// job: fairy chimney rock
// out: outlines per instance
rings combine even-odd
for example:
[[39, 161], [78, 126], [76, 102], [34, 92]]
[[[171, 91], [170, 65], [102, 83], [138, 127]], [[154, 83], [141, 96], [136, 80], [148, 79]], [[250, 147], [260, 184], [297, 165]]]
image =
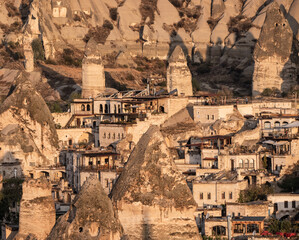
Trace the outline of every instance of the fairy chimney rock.
[[84, 60], [83, 58], [82, 67], [82, 97], [85, 98], [93, 98], [97, 96], [97, 95], [105, 90], [105, 80], [104, 67], [102, 61], [101, 55], [99, 50], [98, 45], [94, 39], [90, 39], [86, 46]]
[[259, 38], [254, 50], [254, 58], [255, 62], [253, 78], [253, 87], [252, 92], [253, 96], [259, 95], [267, 88], [276, 88], [287, 93], [296, 83], [296, 79], [297, 75], [296, 70], [296, 66], [292, 59], [293, 33], [291, 28], [282, 11], [277, 3], [274, 1], [267, 11], [265, 21]]
[[99, 180], [94, 177], [90, 177], [84, 184], [81, 190], [75, 199], [69, 211], [57, 221], [57, 222], [51, 233], [47, 239], [49, 240], [84, 239], [114, 240], [121, 240], [123, 231], [111, 201], [104, 191]]
[[157, 240], [161, 239], [201, 239], [194, 218], [194, 212], [196, 208], [196, 204], [184, 178], [178, 171], [163, 137], [157, 126], [152, 126], [141, 138], [131, 154], [127, 163], [124, 169], [113, 188], [111, 194], [112, 199], [117, 207], [118, 215], [126, 236], [130, 239], [153, 239]]
[[168, 60], [169, 66], [168, 64], [167, 73], [167, 88], [168, 92], [170, 92], [176, 89], [179, 96], [182, 95], [188, 96], [192, 96], [193, 95], [192, 84], [192, 76], [188, 66], [187, 63], [186, 57], [180, 45], [176, 46], [176, 47], [171, 55]]
[[23, 193], [20, 205], [19, 231], [16, 237], [16, 240], [26, 239], [29, 235], [34, 237], [39, 240], [46, 239], [52, 228], [54, 226], [56, 217], [54, 201], [52, 197], [51, 190], [51, 185], [47, 179], [43, 178], [39, 179], [32, 179], [26, 180], [23, 184]]

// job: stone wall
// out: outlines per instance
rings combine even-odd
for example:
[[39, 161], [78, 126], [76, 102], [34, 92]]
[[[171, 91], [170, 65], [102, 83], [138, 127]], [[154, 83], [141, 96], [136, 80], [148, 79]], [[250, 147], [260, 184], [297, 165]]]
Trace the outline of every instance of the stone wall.
[[252, 202], [248, 203], [227, 203], [226, 206], [226, 213], [227, 215], [236, 216], [240, 215], [241, 216], [268, 217], [269, 215], [268, 208], [269, 202]]
[[36, 179], [38, 180], [28, 179], [23, 184], [23, 192], [22, 199], [20, 205], [19, 231], [16, 239], [19, 240], [24, 239], [30, 234], [35, 235], [36, 239], [41, 240], [46, 238], [50, 232], [55, 223], [56, 218], [54, 201], [51, 194], [51, 184], [45, 179]]

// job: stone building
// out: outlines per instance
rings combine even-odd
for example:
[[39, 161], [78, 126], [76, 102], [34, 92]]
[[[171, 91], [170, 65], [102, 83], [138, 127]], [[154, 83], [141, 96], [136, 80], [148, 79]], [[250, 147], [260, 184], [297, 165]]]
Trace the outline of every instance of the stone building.
[[193, 195], [194, 199], [199, 206], [214, 205], [219, 205], [224, 204], [227, 202], [236, 202], [239, 196], [240, 191], [246, 189], [248, 185], [248, 181], [243, 179], [236, 173], [232, 172], [221, 171], [221, 172], [210, 174], [202, 179], [195, 179], [192, 183]]
[[269, 218], [272, 214], [270, 210], [271, 209], [271, 205], [269, 202], [265, 201], [253, 201], [255, 202], [241, 203], [236, 203], [230, 202], [226, 203], [226, 214], [231, 216], [234, 217], [254, 216], [255, 217], [264, 217]]
[[76, 197], [69, 211], [59, 219], [49, 235], [48, 240], [77, 239], [89, 239], [112, 240], [120, 240], [123, 235], [123, 230], [113, 206], [111, 201], [104, 191], [99, 181], [95, 178], [89, 178], [84, 184], [80, 192]]
[[134, 149], [122, 173], [113, 188], [111, 194], [112, 199], [116, 204], [120, 221], [124, 228], [125, 234], [131, 239], [200, 239], [194, 217], [196, 204], [188, 187], [182, 175], [177, 170], [162, 135], [157, 126], [152, 126], [142, 137]]
[[298, 212], [299, 208], [299, 194], [291, 193], [275, 193], [267, 196], [267, 200], [271, 202], [273, 205], [273, 212], [271, 212], [277, 219], [296, 218], [297, 220], [299, 216]]
[[49, 181], [43, 178], [34, 180], [32, 179], [26, 180], [23, 184], [23, 192], [22, 199], [20, 205], [19, 231], [16, 237], [17, 240], [26, 239], [27, 236], [32, 235], [37, 239], [40, 240], [46, 239], [51, 230], [55, 223], [55, 218], [56, 220], [54, 201], [52, 197], [51, 190], [51, 185]]
[[255, 62], [253, 78], [253, 84], [252, 95], [255, 96], [261, 94], [265, 88], [276, 88], [283, 92], [287, 92], [296, 84], [297, 72], [296, 65], [292, 58], [293, 36], [293, 32], [278, 3], [274, 2], [267, 11], [265, 21], [261, 31], [260, 36], [254, 50], [254, 58]]
[[65, 0], [52, 0], [52, 16], [55, 18], [65, 18], [67, 15], [67, 8], [65, 4]]
[[176, 88], [178, 96], [191, 96], [193, 95], [192, 84], [192, 76], [188, 66], [187, 63], [186, 57], [181, 47], [182, 46], [177, 45], [168, 60], [169, 65], [167, 69], [167, 88], [168, 92], [173, 92]]
[[97, 96], [97, 95], [105, 90], [105, 80], [104, 67], [102, 61], [101, 55], [96, 42], [94, 39], [90, 39], [86, 46], [85, 53], [82, 64], [82, 97], [85, 98], [93, 98]]

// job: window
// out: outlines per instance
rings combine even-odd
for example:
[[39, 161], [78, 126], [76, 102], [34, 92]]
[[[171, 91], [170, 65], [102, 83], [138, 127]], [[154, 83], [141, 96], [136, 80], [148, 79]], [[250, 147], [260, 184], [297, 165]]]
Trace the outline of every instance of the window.
[[108, 106], [109, 105], [105, 104], [105, 113], [109, 113]]
[[292, 201], [292, 208], [296, 208], [296, 201]]
[[271, 127], [271, 123], [268, 121], [267, 120], [264, 124], [264, 128], [266, 129], [270, 129]]
[[90, 111], [91, 109], [89, 103], [87, 106], [87, 111]]
[[214, 115], [211, 115], [211, 119], [214, 120]]
[[215, 236], [225, 236], [226, 234], [226, 228], [222, 226], [214, 226], [212, 230], [212, 235]]
[[249, 162], [247, 158], [245, 161], [245, 169], [248, 169], [249, 167]]
[[229, 194], [229, 199], [233, 199], [233, 193], [231, 191]]
[[252, 158], [249, 163], [249, 168], [254, 168], [254, 160]]
[[283, 126], [288, 124], [288, 122], [284, 121], [282, 124]]
[[247, 233], [253, 233], [255, 231], [257, 233], [259, 233], [259, 226], [256, 224], [247, 224]]
[[114, 106], [114, 113], [118, 112], [117, 111], [117, 108], [115, 104]]
[[243, 168], [243, 160], [241, 158], [239, 161], [239, 168]]
[[209, 120], [209, 115], [207, 115], [207, 120]]
[[83, 103], [81, 106], [81, 111], [85, 111], [85, 105]]
[[113, 139], [115, 139], [115, 133], [113, 133]]
[[108, 133], [108, 137], [106, 138], [110, 139], [110, 133]]
[[222, 199], [225, 199], [225, 192], [222, 192]]
[[276, 128], [280, 127], [280, 122], [276, 121], [274, 125]]
[[203, 193], [200, 193], [200, 199], [203, 199]]
[[92, 166], [93, 164], [92, 159], [89, 159], [89, 166]]
[[211, 193], [208, 193], [207, 195], [207, 199], [211, 199]]
[[120, 139], [120, 133], [118, 133], [118, 139]]
[[103, 106], [104, 105], [100, 104], [100, 113], [103, 113]]
[[118, 113], [121, 113], [121, 107], [122, 106], [118, 105]]
[[284, 201], [284, 208], [288, 208], [288, 201]]
[[104, 133], [103, 136], [104, 140], [106, 137], [106, 133]]
[[105, 158], [105, 164], [109, 164], [109, 158]]
[[243, 224], [235, 224], [234, 227], [234, 233], [243, 233], [243, 228], [244, 228]]

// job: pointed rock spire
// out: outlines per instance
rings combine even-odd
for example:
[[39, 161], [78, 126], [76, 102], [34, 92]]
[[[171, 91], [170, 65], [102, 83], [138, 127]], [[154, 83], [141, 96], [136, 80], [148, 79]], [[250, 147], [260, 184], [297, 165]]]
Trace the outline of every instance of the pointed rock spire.
[[199, 235], [194, 218], [194, 212], [196, 204], [183, 176], [178, 171], [162, 135], [157, 126], [152, 126], [141, 138], [132, 153], [123, 171], [113, 189], [111, 195], [116, 204], [120, 220], [124, 228], [125, 234], [131, 239], [199, 239]]
[[98, 179], [91, 177], [84, 184], [80, 192], [75, 199], [69, 211], [59, 219], [49, 235], [48, 240], [81, 239], [92, 239], [119, 240], [122, 236], [122, 228], [115, 212], [111, 201], [105, 193]]

